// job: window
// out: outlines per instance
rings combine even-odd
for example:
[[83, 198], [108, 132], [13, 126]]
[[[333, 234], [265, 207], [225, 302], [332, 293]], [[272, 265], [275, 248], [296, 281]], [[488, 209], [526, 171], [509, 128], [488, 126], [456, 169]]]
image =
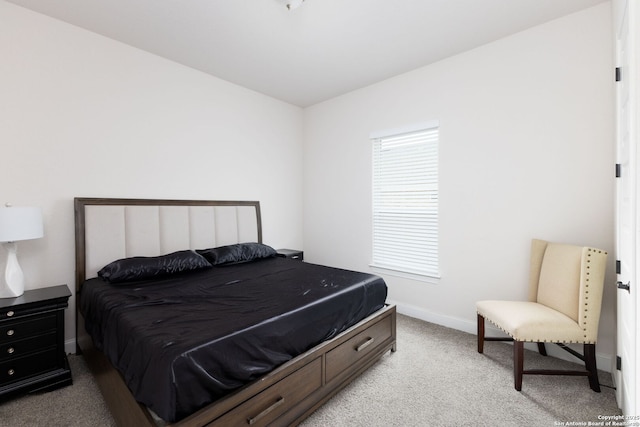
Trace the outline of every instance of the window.
[[432, 122], [414, 129], [379, 135], [372, 135], [373, 147], [373, 253], [372, 266], [416, 275], [434, 277], [439, 277], [438, 245], [438, 122]]

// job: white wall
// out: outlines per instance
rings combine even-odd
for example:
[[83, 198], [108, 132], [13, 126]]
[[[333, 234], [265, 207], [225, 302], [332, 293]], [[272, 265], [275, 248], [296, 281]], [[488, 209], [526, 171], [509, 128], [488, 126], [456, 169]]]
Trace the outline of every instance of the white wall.
[[436, 285], [384, 275], [389, 287], [389, 297], [405, 313], [471, 332], [475, 331], [475, 301], [482, 299], [526, 299], [530, 238], [596, 246], [611, 252], [599, 336], [600, 367], [607, 370], [615, 350], [614, 229], [614, 172], [613, 77], [610, 3], [605, 3], [414, 71], [305, 109], [304, 191], [304, 248], [307, 261], [366, 271], [371, 258], [371, 222], [370, 205], [371, 155], [370, 132], [438, 119], [440, 123], [440, 233], [441, 279]]
[[[277, 247], [302, 247], [302, 201], [301, 166], [302, 110], [133, 48], [0, 0], [0, 203], [40, 206], [44, 211], [45, 235], [43, 239], [19, 243], [19, 258], [26, 276], [26, 289], [50, 286], [65, 283], [74, 289], [74, 242], [73, 197], [106, 197], [261, 200], [265, 242]], [[73, 297], [67, 314], [67, 341], [75, 338]], [[4, 270], [4, 250], [0, 249], [0, 271]]]

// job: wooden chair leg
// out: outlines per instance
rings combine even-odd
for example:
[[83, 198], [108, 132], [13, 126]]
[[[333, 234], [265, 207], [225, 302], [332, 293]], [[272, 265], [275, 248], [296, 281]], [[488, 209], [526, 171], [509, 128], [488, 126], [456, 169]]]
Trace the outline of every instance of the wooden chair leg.
[[514, 383], [516, 391], [521, 391], [522, 385], [523, 374], [523, 370], [524, 362], [523, 364], [524, 350], [524, 342], [520, 341], [514, 341]]
[[599, 380], [597, 370], [596, 357], [595, 344], [584, 344], [584, 358], [586, 370], [589, 372], [588, 377], [590, 386], [592, 390], [596, 392], [600, 392]]
[[543, 356], [547, 356], [546, 348], [544, 342], [539, 342], [537, 343], [538, 347], [539, 354], [540, 354]]
[[477, 349], [479, 353], [483, 353], [484, 340], [485, 334], [485, 321], [484, 317], [479, 314], [477, 316]]

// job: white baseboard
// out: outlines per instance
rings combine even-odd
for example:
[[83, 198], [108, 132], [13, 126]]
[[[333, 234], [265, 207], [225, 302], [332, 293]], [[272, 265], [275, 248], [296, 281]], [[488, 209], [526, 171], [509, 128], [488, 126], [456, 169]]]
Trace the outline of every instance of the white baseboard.
[[75, 354], [76, 352], [76, 341], [75, 339], [71, 339], [69, 340], [65, 340], [64, 345], [66, 354]]
[[[477, 336], [477, 327], [476, 322], [445, 315], [429, 311], [422, 308], [389, 300], [388, 303], [395, 304], [398, 313], [429, 322], [472, 334]], [[548, 355], [564, 360], [581, 363], [580, 360], [554, 345], [546, 346]], [[596, 362], [599, 369], [606, 372], [611, 373], [612, 369], [613, 356], [609, 354], [596, 353]], [[486, 331], [493, 336], [505, 336], [504, 333], [490, 325], [486, 325]], [[537, 352], [537, 345], [532, 343], [527, 343], [524, 347]], [[581, 347], [575, 349], [582, 351]]]

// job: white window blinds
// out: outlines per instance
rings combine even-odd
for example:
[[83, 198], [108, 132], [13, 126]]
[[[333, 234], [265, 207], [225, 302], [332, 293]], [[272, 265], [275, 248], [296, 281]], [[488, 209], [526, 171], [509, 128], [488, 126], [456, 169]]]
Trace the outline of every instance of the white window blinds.
[[373, 139], [373, 266], [408, 273], [434, 277], [439, 277], [438, 258], [438, 126], [417, 131], [382, 137]]

